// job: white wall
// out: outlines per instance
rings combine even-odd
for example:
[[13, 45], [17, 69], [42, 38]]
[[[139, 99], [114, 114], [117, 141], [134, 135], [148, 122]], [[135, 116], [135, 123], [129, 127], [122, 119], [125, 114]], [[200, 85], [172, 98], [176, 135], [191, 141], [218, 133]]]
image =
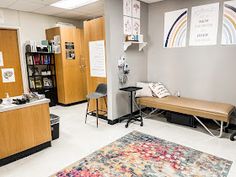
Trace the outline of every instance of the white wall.
[[4, 9], [0, 8], [0, 9], [3, 13], [4, 21], [4, 23], [0, 24], [0, 28], [3, 27], [15, 27], [19, 28], [20, 40], [20, 50], [21, 56], [22, 70], [24, 89], [26, 90], [28, 87], [27, 75], [25, 63], [24, 50], [24, 45], [25, 41], [30, 40], [34, 41], [39, 42], [42, 40], [46, 39], [45, 30], [46, 29], [50, 28], [55, 26], [57, 22], [62, 22], [71, 23], [78, 27], [82, 27], [82, 22], [78, 20], [78, 21], [60, 18], [49, 16], [37, 14], [18, 11], [14, 10]]

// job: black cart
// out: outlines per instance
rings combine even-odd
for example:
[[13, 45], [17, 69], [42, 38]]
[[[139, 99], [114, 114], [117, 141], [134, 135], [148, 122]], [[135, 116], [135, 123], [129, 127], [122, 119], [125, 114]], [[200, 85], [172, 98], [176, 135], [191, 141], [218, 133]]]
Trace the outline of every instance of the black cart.
[[129, 123], [131, 123], [133, 121], [137, 121], [141, 122], [140, 126], [143, 126], [143, 119], [141, 114], [137, 115], [134, 115], [133, 108], [133, 97], [134, 93], [138, 90], [140, 90], [143, 88], [139, 87], [127, 87], [119, 89], [122, 91], [129, 92], [130, 94], [130, 113], [127, 117], [128, 120], [126, 125], [125, 126], [127, 129], [129, 125]]

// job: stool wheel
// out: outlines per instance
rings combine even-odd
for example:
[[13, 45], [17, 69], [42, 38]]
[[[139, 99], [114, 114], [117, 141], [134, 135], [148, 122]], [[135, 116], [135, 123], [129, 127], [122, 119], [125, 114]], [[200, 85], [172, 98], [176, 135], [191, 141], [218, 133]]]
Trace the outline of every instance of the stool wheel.
[[141, 122], [140, 126], [143, 127], [143, 122]]
[[236, 133], [236, 132], [234, 133], [230, 136], [230, 140], [233, 141], [235, 141], [236, 139], [235, 140]]

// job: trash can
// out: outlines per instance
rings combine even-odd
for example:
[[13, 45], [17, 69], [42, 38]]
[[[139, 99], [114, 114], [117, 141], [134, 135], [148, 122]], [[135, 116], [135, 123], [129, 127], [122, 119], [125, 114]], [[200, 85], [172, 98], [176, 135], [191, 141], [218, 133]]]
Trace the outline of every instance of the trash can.
[[59, 116], [52, 114], [50, 114], [51, 131], [52, 139], [53, 140], [60, 138], [59, 137], [59, 118], [60, 120]]

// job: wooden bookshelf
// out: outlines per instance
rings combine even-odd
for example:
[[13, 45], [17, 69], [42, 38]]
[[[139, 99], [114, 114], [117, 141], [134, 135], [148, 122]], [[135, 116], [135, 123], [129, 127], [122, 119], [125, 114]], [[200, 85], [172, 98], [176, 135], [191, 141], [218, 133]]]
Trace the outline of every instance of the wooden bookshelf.
[[55, 106], [57, 103], [57, 88], [56, 79], [55, 62], [55, 58], [54, 53], [40, 52], [27, 52], [26, 55], [26, 59], [27, 69], [28, 79], [29, 89], [33, 92], [37, 92], [41, 94], [45, 94], [46, 98], [47, 98], [51, 99], [50, 106]]

